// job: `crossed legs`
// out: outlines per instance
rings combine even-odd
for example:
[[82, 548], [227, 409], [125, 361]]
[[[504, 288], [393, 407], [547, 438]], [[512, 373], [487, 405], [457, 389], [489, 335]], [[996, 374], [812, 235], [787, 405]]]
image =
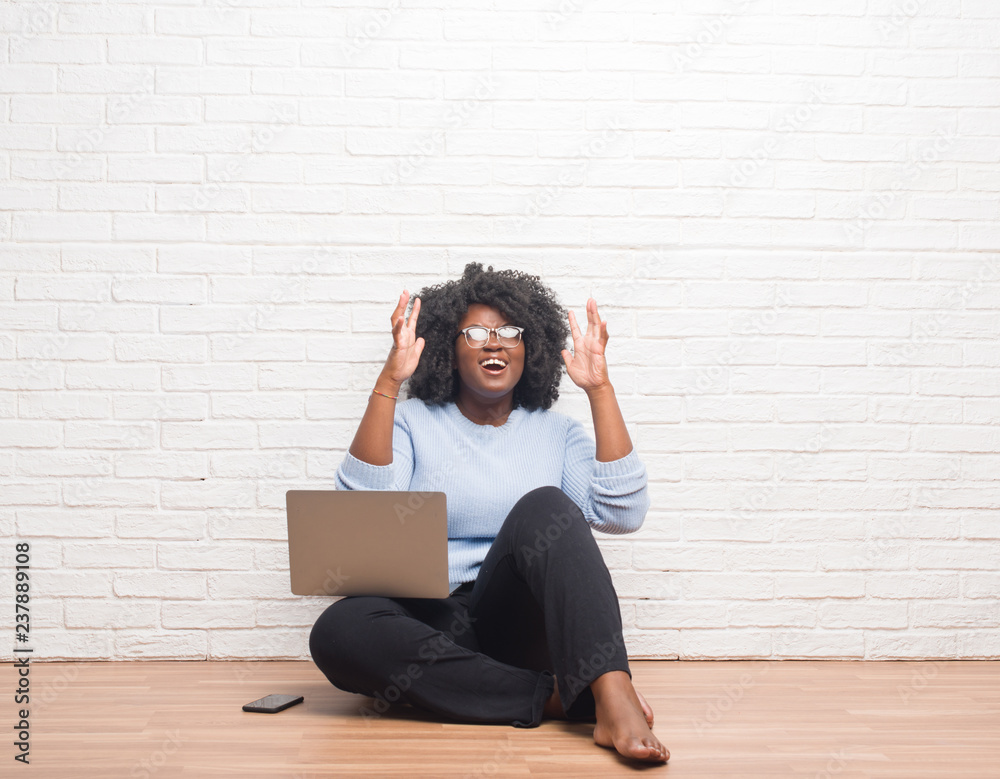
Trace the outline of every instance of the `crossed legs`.
[[350, 597], [334, 603], [318, 618], [310, 636], [310, 650], [317, 665], [336, 687], [375, 698], [368, 715], [399, 700], [458, 721], [536, 726], [548, 715], [596, 722], [594, 741], [634, 759], [665, 761], [669, 753], [650, 731], [652, 714], [633, 688], [623, 639], [617, 597], [601, 554], [580, 509], [557, 487], [543, 487], [528, 493], [512, 508], [483, 562], [475, 583], [464, 585], [447, 599]]

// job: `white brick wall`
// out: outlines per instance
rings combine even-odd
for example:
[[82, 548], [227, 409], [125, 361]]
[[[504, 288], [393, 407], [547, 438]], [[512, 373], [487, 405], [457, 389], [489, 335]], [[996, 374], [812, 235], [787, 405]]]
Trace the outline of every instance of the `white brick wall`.
[[[635, 441], [649, 469], [653, 507], [639, 534], [600, 541], [620, 595], [633, 656], [703, 658], [1000, 658], [1000, 350], [1000, 6], [992, 0], [695, 0], [349, 3], [225, 3], [200, 5], [9, 3], [0, 8], [0, 556], [9, 571], [16, 540], [32, 542], [32, 639], [37, 658], [307, 658], [308, 629], [326, 601], [289, 595], [282, 495], [288, 488], [329, 488], [389, 344], [384, 321], [400, 291], [455, 277], [470, 260], [539, 273], [578, 314], [593, 294], [610, 322], [610, 370]], [[567, 379], [558, 409], [588, 420], [586, 399]], [[9, 578], [0, 602], [13, 613]]]

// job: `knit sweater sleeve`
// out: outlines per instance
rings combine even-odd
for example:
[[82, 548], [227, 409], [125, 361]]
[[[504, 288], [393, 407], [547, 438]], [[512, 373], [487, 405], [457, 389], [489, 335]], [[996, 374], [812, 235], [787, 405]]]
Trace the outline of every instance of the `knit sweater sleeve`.
[[413, 445], [409, 421], [397, 406], [393, 428], [393, 461], [387, 465], [374, 465], [363, 461], [355, 457], [348, 451], [338, 469], [335, 478], [335, 487], [339, 490], [408, 490], [413, 475], [414, 463]]
[[567, 431], [562, 488], [582, 509], [585, 517], [594, 529], [609, 534], [632, 533], [641, 527], [650, 504], [645, 466], [634, 449], [619, 460], [604, 462], [596, 460], [596, 444], [579, 421], [570, 418]]

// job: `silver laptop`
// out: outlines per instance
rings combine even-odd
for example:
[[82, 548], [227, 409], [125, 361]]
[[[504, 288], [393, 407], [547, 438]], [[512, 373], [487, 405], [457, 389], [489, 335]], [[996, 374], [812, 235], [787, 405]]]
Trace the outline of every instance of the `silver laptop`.
[[443, 492], [372, 491], [348, 490], [288, 490], [286, 494], [291, 589], [293, 594], [338, 596], [353, 595], [442, 598], [449, 596], [446, 498]]

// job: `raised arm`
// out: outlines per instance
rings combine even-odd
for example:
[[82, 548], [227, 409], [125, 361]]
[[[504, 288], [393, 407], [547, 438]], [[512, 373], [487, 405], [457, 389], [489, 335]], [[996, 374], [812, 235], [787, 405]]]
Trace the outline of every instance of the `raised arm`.
[[569, 377], [586, 392], [590, 403], [594, 426], [596, 445], [596, 459], [604, 463], [620, 459], [632, 451], [633, 446], [608, 374], [605, 351], [609, 339], [606, 321], [601, 321], [598, 313], [596, 300], [588, 298], [587, 307], [588, 324], [586, 334], [581, 333], [573, 311], [568, 314], [574, 345], [573, 353], [564, 349], [562, 353]]
[[420, 308], [420, 299], [416, 298], [408, 322], [404, 316], [409, 299], [409, 292], [404, 290], [391, 317], [393, 345], [368, 401], [368, 405], [349, 449], [350, 454], [359, 460], [374, 465], [390, 465], [393, 460], [393, 432], [395, 405], [402, 384], [415, 371], [426, 340], [414, 336]]

